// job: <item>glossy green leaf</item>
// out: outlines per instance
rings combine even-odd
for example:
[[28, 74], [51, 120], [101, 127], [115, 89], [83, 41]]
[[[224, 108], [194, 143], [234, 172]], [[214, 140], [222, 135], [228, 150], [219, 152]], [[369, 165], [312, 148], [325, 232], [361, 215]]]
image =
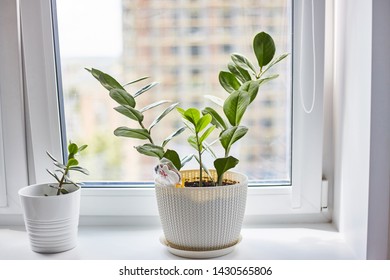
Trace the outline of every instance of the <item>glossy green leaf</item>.
[[154, 145], [149, 143], [135, 147], [138, 152], [144, 155], [150, 156], [152, 157], [156, 157], [160, 159], [163, 157], [165, 151], [164, 150], [161, 146]]
[[217, 105], [221, 107], [223, 107], [224, 101], [224, 100], [216, 96], [210, 95], [204, 95], [205, 98], [208, 99]]
[[122, 86], [124, 87], [138, 82], [149, 78], [150, 77], [144, 76], [146, 77], [142, 77], [135, 80], [129, 82]]
[[62, 188], [60, 190], [61, 194], [68, 194], [69, 193], [66, 189]]
[[224, 173], [229, 170], [233, 168], [238, 164], [239, 160], [231, 156], [228, 157], [215, 159], [217, 160], [214, 161], [214, 166], [217, 172], [219, 186], [221, 184], [223, 176]]
[[113, 77], [97, 69], [91, 68], [93, 69], [90, 69], [84, 68], [88, 71], [100, 82], [103, 87], [110, 91], [111, 90], [115, 88], [124, 90], [124, 89], [120, 84], [120, 83], [116, 81]]
[[78, 148], [77, 144], [73, 143], [70, 143], [68, 146], [68, 152], [71, 154], [76, 154], [78, 152]]
[[228, 127], [227, 126], [225, 122], [221, 116], [220, 116], [218, 112], [216, 112], [213, 108], [209, 107], [206, 107], [202, 112], [203, 115], [210, 114], [212, 117], [212, 121], [210, 122], [216, 126], [216, 127], [221, 129], [224, 130]]
[[240, 90], [247, 91], [250, 97], [250, 102], [251, 104], [256, 97], [259, 89], [261, 82], [262, 81], [256, 80], [254, 81], [250, 81], [243, 84], [240, 88]]
[[115, 100], [115, 101], [121, 105], [126, 105], [131, 107], [134, 108], [136, 103], [133, 97], [129, 93], [124, 90], [120, 89], [111, 89], [109, 93], [110, 97]]
[[253, 64], [244, 56], [240, 54], [232, 54], [231, 57], [232, 61], [238, 66], [253, 73], [254, 74], [256, 74], [256, 70]]
[[218, 158], [217, 157], [214, 151], [211, 146], [212, 146], [212, 144], [208, 144], [207, 142], [203, 140], [202, 143], [202, 145], [204, 149], [202, 152], [202, 154], [205, 150], [206, 151], [214, 158]]
[[191, 122], [195, 127], [196, 129], [196, 126], [200, 118], [200, 114], [201, 115], [199, 110], [195, 108], [188, 108], [184, 113], [183, 117], [187, 120]]
[[193, 136], [189, 136], [187, 139], [187, 141], [195, 150], [199, 151], [199, 147], [195, 136], [191, 135]]
[[175, 166], [177, 170], [180, 170], [182, 166], [179, 155], [178, 155], [176, 151], [168, 149], [163, 156], [163, 158], [165, 158], [171, 161], [174, 166]]
[[219, 76], [219, 81], [221, 85], [228, 93], [232, 93], [233, 92], [239, 88], [241, 84], [240, 83], [237, 79], [232, 73], [223, 71], [220, 71]]
[[274, 75], [269, 76], [265, 78], [260, 79], [259, 81], [258, 79], [259, 85], [259, 86], [279, 77], [279, 75], [278, 74], [274, 74]]
[[77, 160], [73, 158], [71, 158], [70, 160], [69, 158], [67, 165], [70, 166], [77, 166], [79, 164]]
[[200, 144], [202, 144], [205, 139], [207, 139], [207, 138], [212, 132], [215, 128], [215, 126], [213, 125], [209, 127], [202, 135], [199, 139]]
[[239, 90], [231, 94], [226, 100], [223, 107], [224, 112], [229, 121], [232, 126], [238, 126], [247, 108], [250, 103], [250, 97], [248, 93], [244, 91]]
[[253, 79], [252, 78], [248, 71], [233, 63], [234, 62], [229, 62], [228, 64], [228, 68], [231, 73], [238, 79], [243, 83], [244, 83]]
[[[202, 131], [210, 124], [212, 120], [212, 116], [210, 114], [206, 114], [200, 118], [196, 124], [195, 130], [197, 134], [198, 133]], [[199, 114], [200, 116], [200, 113]]]
[[162, 101], [158, 101], [153, 103], [146, 106], [141, 109], [140, 110], [141, 114], [142, 113], [146, 111], [161, 105], [166, 103], [170, 103], [172, 101], [168, 100], [160, 100]]
[[174, 109], [176, 108], [179, 103], [174, 103], [167, 108], [158, 116], [156, 118], [149, 127], [149, 129], [148, 127], [149, 133], [153, 127], [159, 122], [168, 114]]
[[227, 153], [229, 152], [232, 145], [246, 134], [248, 130], [249, 129], [243, 126], [236, 126], [228, 129], [224, 131], [220, 134], [220, 140], [221, 144], [224, 148]]
[[72, 166], [68, 169], [70, 170], [80, 172], [86, 175], [89, 175], [89, 171], [86, 169], [79, 166]]
[[157, 82], [152, 82], [152, 83], [147, 85], [143, 87], [134, 94], [134, 98], [138, 97], [139, 96], [145, 92], [156, 86], [159, 83]]
[[118, 136], [125, 137], [140, 139], [150, 139], [150, 135], [148, 131], [145, 129], [134, 129], [126, 127], [120, 127], [116, 129], [115, 128], [114, 135]]
[[284, 53], [273, 60], [262, 73], [265, 73], [267, 71], [276, 64], [287, 57], [289, 55], [288, 53]]
[[192, 154], [185, 156], [181, 161], [181, 167], [182, 169], [185, 165], [187, 163], [192, 160], [193, 157], [194, 159], [194, 154]]
[[116, 107], [113, 109], [135, 121], [142, 122], [144, 118], [143, 114], [139, 111], [127, 105], [124, 105]]
[[87, 145], [83, 145], [79, 147], [78, 151], [80, 152], [84, 150], [89, 146]]
[[259, 67], [261, 68], [271, 62], [275, 54], [275, 46], [274, 41], [270, 35], [264, 32], [261, 32], [256, 35], [253, 41], [253, 47], [258, 63]]
[[162, 146], [163, 147], [165, 147], [169, 141], [170, 141], [175, 137], [179, 135], [184, 131], [186, 130], [186, 127], [182, 127], [180, 128], [170, 135], [163, 141]]

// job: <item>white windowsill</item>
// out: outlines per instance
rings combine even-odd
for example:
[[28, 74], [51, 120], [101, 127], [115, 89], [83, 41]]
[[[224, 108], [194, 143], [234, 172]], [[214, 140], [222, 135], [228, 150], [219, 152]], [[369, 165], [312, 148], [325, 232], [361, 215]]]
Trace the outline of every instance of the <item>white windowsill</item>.
[[[103, 226], [79, 226], [79, 243], [77, 247], [67, 252], [55, 254], [39, 254], [30, 250], [28, 236], [23, 226], [1, 226], [0, 231], [0, 259], [25, 260], [29, 259], [46, 260], [64, 260], [68, 259], [75, 260], [81, 259], [92, 260], [110, 259], [117, 260], [158, 260], [156, 259], [167, 260], [182, 259], [171, 254], [167, 250], [159, 241], [162, 231], [160, 227]], [[233, 252], [217, 259], [226, 260], [251, 260], [262, 259], [275, 260], [280, 259], [284, 260], [293, 259], [305, 260], [314, 259], [355, 259], [353, 252], [348, 246], [339, 232], [335, 229], [333, 224], [317, 224], [271, 225], [252, 228], [243, 228], [242, 233], [243, 239]]]

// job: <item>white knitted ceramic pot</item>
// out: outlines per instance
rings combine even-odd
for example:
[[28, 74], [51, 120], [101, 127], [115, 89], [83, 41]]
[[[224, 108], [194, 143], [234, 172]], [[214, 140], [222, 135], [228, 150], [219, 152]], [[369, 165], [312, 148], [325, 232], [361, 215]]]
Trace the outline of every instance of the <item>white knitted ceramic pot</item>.
[[[233, 172], [227, 172], [223, 178], [237, 182], [231, 185], [212, 187], [188, 187], [184, 188], [166, 187], [156, 184], [155, 188], [156, 192], [158, 207], [165, 238], [170, 247], [182, 250], [197, 251], [206, 251], [223, 249], [235, 245], [239, 239], [245, 210], [247, 194], [247, 178], [245, 175]], [[184, 181], [192, 181], [199, 177], [199, 170], [190, 170], [181, 172]], [[216, 171], [210, 170], [212, 176], [216, 177]]]

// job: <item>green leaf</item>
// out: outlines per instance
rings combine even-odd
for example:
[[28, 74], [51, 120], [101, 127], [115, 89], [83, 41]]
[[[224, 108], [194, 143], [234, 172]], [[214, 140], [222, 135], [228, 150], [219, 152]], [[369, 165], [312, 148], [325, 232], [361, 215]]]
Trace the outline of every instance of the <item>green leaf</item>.
[[[213, 178], [209, 170], [206, 165], [202, 162], [201, 167], [206, 173], [210, 178], [212, 181], [213, 179]], [[198, 156], [194, 155], [194, 156], [200, 165], [200, 161]]]
[[275, 75], [272, 75], [268, 77], [258, 80], [259, 84], [259, 86], [279, 77], [279, 75], [277, 74], [273, 74]]
[[194, 108], [188, 108], [184, 113], [183, 117], [187, 120], [191, 122], [194, 125], [195, 129], [200, 118], [200, 114], [201, 115], [198, 109]]
[[160, 146], [155, 145], [147, 143], [143, 145], [135, 147], [138, 152], [144, 155], [150, 156], [152, 157], [156, 157], [160, 159], [163, 157], [164, 153], [164, 149]]
[[219, 81], [221, 85], [228, 93], [232, 93], [233, 92], [239, 88], [241, 84], [240, 83], [232, 73], [223, 71], [220, 71], [219, 76]]
[[254, 65], [244, 56], [240, 54], [232, 54], [231, 57], [232, 61], [238, 66], [246, 70], [248, 70], [254, 74], [256, 74], [256, 71]]
[[235, 75], [235, 77], [239, 79], [242, 83], [245, 83], [247, 81], [253, 80], [252, 79], [248, 71], [233, 63], [234, 62], [229, 62], [228, 64], [228, 68], [231, 73]]
[[194, 156], [194, 154], [192, 154], [185, 156], [181, 161], [181, 168], [183, 168], [187, 162], [191, 161]]
[[[200, 118], [196, 124], [195, 130], [197, 134], [198, 133], [205, 129], [211, 122], [212, 120], [212, 116], [210, 114], [206, 114]], [[200, 116], [200, 113], [199, 114]]]
[[124, 90], [124, 88], [111, 76], [97, 69], [92, 68], [91, 70], [87, 69], [86, 70], [90, 72], [101, 84], [104, 87], [109, 91], [115, 88], [121, 89]]
[[136, 103], [135, 102], [134, 98], [129, 93], [124, 90], [120, 89], [111, 89], [109, 93], [110, 97], [115, 100], [115, 101], [121, 105], [126, 105], [131, 107], [134, 108]]
[[79, 166], [72, 166], [68, 169], [70, 170], [80, 172], [86, 175], [89, 175], [89, 171], [86, 169]]
[[135, 83], [149, 78], [150, 77], [144, 76], [146, 77], [142, 77], [135, 80], [129, 82], [122, 86], [124, 87]]
[[271, 62], [275, 54], [275, 46], [274, 41], [270, 35], [264, 32], [261, 32], [256, 35], [253, 41], [253, 47], [258, 63], [259, 67], [261, 68]]
[[210, 107], [206, 107], [202, 112], [203, 115], [209, 114], [212, 116], [212, 120], [211, 123], [215, 125], [218, 128], [220, 128], [224, 130], [228, 127], [227, 126], [225, 122], [221, 116], [212, 108]]
[[236, 126], [240, 124], [241, 119], [247, 108], [250, 103], [250, 97], [248, 93], [244, 91], [239, 90], [231, 94], [226, 100], [223, 107], [224, 112], [229, 121], [232, 126]]
[[213, 125], [209, 127], [203, 134], [200, 138], [199, 141], [201, 145], [206, 138], [207, 140], [207, 138], [212, 132], [215, 128], [215, 126]]
[[61, 163], [60, 163], [56, 161], [52, 163], [59, 168], [64, 169], [66, 169], [66, 166]]
[[80, 152], [84, 150], [89, 146], [87, 145], [83, 145], [79, 147], [78, 151]]
[[134, 108], [127, 105], [123, 105], [121, 106], [115, 107], [114, 110], [136, 121], [141, 122], [143, 121], [144, 117], [142, 113]]
[[66, 189], [62, 188], [61, 187], [60, 192], [63, 194], [68, 194], [69, 193]]
[[166, 103], [170, 103], [172, 101], [166, 100], [160, 100], [162, 101], [158, 101], [153, 103], [146, 106], [141, 109], [140, 110], [141, 114], [142, 113], [146, 111], [161, 105]]
[[211, 149], [212, 144], [208, 144], [206, 141], [202, 141], [202, 145], [204, 149], [203, 151], [207, 151], [213, 158], [217, 158], [216, 154], [215, 153], [212, 148]]
[[134, 129], [126, 127], [120, 127], [116, 129], [115, 128], [114, 135], [123, 137], [127, 137], [139, 139], [150, 139], [150, 135], [148, 131], [145, 129]]
[[191, 135], [193, 136], [189, 136], [187, 139], [188, 143], [196, 150], [199, 151], [199, 148], [198, 143], [195, 136]]
[[287, 57], [289, 55], [288, 53], [284, 53], [273, 60], [262, 73], [266, 72], [267, 71], [276, 64]]
[[205, 98], [208, 99], [217, 105], [221, 107], [223, 107], [224, 101], [224, 100], [218, 97], [211, 95], [204, 95]]
[[180, 170], [182, 165], [181, 164], [180, 158], [176, 151], [168, 149], [163, 156], [163, 158], [165, 158], [171, 161], [174, 166], [175, 166], [177, 170]]
[[58, 174], [56, 174], [48, 169], [45, 170], [51, 175], [51, 176], [55, 178], [55, 179], [59, 184], [60, 180], [57, 175]]
[[182, 127], [180, 128], [170, 135], [163, 141], [162, 146], [163, 147], [165, 147], [167, 143], [175, 137], [181, 134], [186, 128], [187, 127]]
[[240, 139], [247, 133], [248, 130], [249, 129], [243, 126], [236, 126], [228, 129], [224, 131], [220, 134], [220, 141], [222, 145], [227, 153], [229, 152], [231, 147], [236, 141]]
[[153, 127], [159, 122], [169, 113], [175, 108], [176, 108], [179, 103], [175, 103], [171, 105], [167, 108], [157, 117], [156, 118], [149, 127], [148, 129], [149, 133]]
[[249, 81], [243, 84], [240, 88], [240, 90], [247, 91], [250, 97], [250, 102], [251, 104], [256, 97], [259, 89], [259, 87], [261, 83], [259, 80], [255, 80], [257, 81]]
[[77, 144], [73, 143], [70, 143], [68, 146], [68, 152], [71, 154], [76, 154], [78, 152], [78, 148]]
[[138, 97], [139, 96], [145, 92], [149, 90], [158, 84], [157, 82], [153, 82], [153, 83], [147, 85], [143, 87], [134, 94], [134, 98]]
[[69, 158], [67, 165], [70, 166], [77, 166], [79, 164], [77, 160], [73, 158], [71, 158], [70, 160]]
[[214, 161], [214, 166], [217, 172], [218, 180], [219, 184], [221, 184], [223, 175], [225, 172], [233, 168], [238, 164], [239, 160], [231, 156], [224, 158], [219, 158]]

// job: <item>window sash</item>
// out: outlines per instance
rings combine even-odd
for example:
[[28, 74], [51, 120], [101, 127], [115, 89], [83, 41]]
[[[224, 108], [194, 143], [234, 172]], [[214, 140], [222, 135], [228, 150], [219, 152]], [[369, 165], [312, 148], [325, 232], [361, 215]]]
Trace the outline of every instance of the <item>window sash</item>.
[[[324, 64], [324, 23], [325, 1], [315, 1], [315, 30], [317, 70], [316, 87], [316, 102], [312, 114], [306, 114], [301, 108], [300, 94], [293, 94], [293, 117], [292, 174], [292, 186], [276, 187], [258, 187], [250, 188], [248, 193], [247, 216], [268, 215], [276, 215], [289, 217], [293, 214], [312, 214], [321, 216], [322, 149], [323, 125], [322, 109], [323, 89], [323, 79], [324, 73], [320, 66]], [[48, 176], [45, 171], [46, 166], [51, 166], [45, 155], [45, 150], [50, 150], [56, 156], [61, 158], [61, 130], [59, 120], [58, 105], [57, 90], [57, 86], [51, 11], [52, 1], [48, 0], [31, 1], [21, 0], [20, 2], [25, 70], [25, 78], [26, 96], [35, 98], [29, 98], [27, 103], [28, 121], [27, 125], [31, 133], [28, 155], [32, 159], [29, 163], [29, 169], [33, 179], [29, 183], [48, 181]], [[134, 216], [146, 216], [157, 215], [157, 211], [153, 188], [140, 188], [136, 186], [129, 188], [108, 187], [104, 182], [99, 188], [82, 188], [81, 215]], [[294, 37], [293, 70], [293, 92], [298, 92], [297, 84], [299, 64], [300, 36], [299, 38], [301, 10], [299, 1], [294, 1], [293, 30]], [[305, 61], [304, 67], [312, 67], [313, 61], [309, 59]], [[308, 40], [302, 40], [306, 45]], [[105, 207], [96, 207], [98, 205]]]

